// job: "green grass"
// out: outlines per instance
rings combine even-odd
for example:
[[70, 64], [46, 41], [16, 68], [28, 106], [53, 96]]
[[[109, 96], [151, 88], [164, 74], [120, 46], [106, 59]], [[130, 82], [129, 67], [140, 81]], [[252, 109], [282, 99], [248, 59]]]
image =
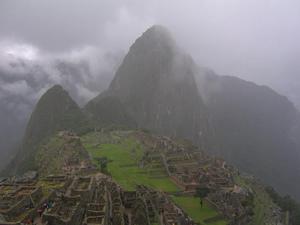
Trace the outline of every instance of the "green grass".
[[273, 201], [269, 195], [264, 189], [264, 187], [260, 185], [255, 183], [256, 182], [248, 178], [239, 176], [236, 176], [235, 179], [236, 183], [245, 188], [250, 188], [255, 193], [254, 198], [254, 213], [251, 224], [250, 225], [264, 225], [267, 220], [268, 222], [268, 218], [272, 218], [272, 212], [271, 208], [275, 206], [274, 202]]
[[[93, 134], [89, 134], [81, 138], [84, 145], [92, 157], [95, 164], [97, 164], [96, 158], [103, 157], [107, 157], [110, 162], [108, 164], [108, 171], [116, 181], [120, 185], [127, 190], [134, 190], [139, 183], [153, 188], [155, 189], [171, 193], [179, 191], [179, 188], [167, 177], [158, 178], [151, 176], [151, 170], [155, 170], [155, 168], [151, 168], [151, 164], [148, 168], [141, 168], [138, 166], [143, 154], [143, 147], [133, 138], [120, 138], [109, 135], [104, 136]], [[173, 201], [178, 205], [194, 220], [203, 225], [227, 225], [226, 221], [221, 219], [211, 223], [204, 223], [203, 221], [209, 218], [213, 218], [220, 215], [216, 210], [210, 207], [205, 202], [202, 209], [201, 207], [199, 198], [189, 197], [178, 197], [172, 196]], [[108, 139], [114, 140], [118, 140], [121, 142], [117, 144], [110, 144], [104, 143], [111, 141]], [[158, 175], [165, 175], [165, 172], [158, 167], [156, 170]]]
[[268, 194], [263, 190], [256, 188], [254, 188], [256, 195], [255, 193], [254, 204], [254, 210], [253, 223], [252, 221], [251, 225], [258, 225], [265, 224], [266, 217], [272, 217], [272, 212], [270, 209], [274, 204], [272, 200]]
[[219, 216], [218, 212], [214, 209], [209, 206], [204, 200], [203, 205], [201, 209], [200, 200], [200, 199], [195, 197], [187, 196], [172, 196], [172, 198], [176, 204], [180, 206], [195, 222], [205, 225], [227, 225], [228, 223], [224, 220], [219, 220], [215, 222], [209, 223], [207, 223], [203, 222], [207, 219], [212, 218]]
[[121, 186], [127, 190], [134, 190], [137, 184], [142, 184], [162, 191], [169, 192], [175, 192], [179, 190], [177, 186], [167, 177], [157, 178], [151, 177], [146, 168], [140, 168], [138, 164], [143, 154], [143, 149], [134, 139], [127, 138], [122, 140], [120, 144], [101, 144], [97, 146], [88, 144], [88, 142], [84, 142], [85, 147], [89, 152], [94, 160], [94, 163], [97, 163], [96, 158], [101, 157], [107, 157], [109, 161], [108, 166], [108, 171], [112, 176]]
[[53, 190], [63, 188], [64, 183], [62, 182], [53, 182], [41, 180], [39, 180], [38, 183], [38, 185], [42, 187], [42, 191], [44, 196], [49, 196], [50, 192]]
[[47, 139], [44, 143], [40, 145], [35, 156], [35, 162], [37, 165], [38, 171], [40, 176], [46, 176], [50, 174], [54, 175], [57, 174], [61, 174], [66, 161], [78, 160], [80, 161], [88, 158], [88, 154], [82, 150], [81, 142], [77, 139], [69, 140], [65, 140], [64, 138], [54, 134], [51, 138]]

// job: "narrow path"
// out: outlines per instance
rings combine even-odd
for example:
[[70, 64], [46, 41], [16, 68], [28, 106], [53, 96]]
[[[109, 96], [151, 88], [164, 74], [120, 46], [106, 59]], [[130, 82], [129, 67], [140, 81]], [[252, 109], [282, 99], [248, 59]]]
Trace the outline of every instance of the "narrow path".
[[162, 154], [161, 153], [161, 157], [165, 168], [168, 175], [169, 176], [171, 176], [171, 174], [169, 170], [167, 162], [165, 156]]

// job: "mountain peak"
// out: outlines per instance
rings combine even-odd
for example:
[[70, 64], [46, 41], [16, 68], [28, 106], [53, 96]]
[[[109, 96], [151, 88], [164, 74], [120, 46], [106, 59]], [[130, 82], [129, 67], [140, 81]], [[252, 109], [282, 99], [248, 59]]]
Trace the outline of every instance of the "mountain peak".
[[50, 89], [49, 87], [48, 91], [53, 90], [64, 90], [64, 89], [61, 85], [57, 84], [53, 85]]
[[83, 132], [89, 125], [88, 121], [84, 114], [78, 106], [69, 95], [67, 91], [65, 91], [61, 85], [55, 85], [49, 89], [43, 95], [38, 102], [33, 112], [27, 125], [22, 144], [19, 151], [14, 159], [8, 167], [10, 172], [15, 173], [21, 173], [27, 170], [35, 169], [34, 158], [38, 147], [41, 142], [59, 131], [66, 130], [73, 131], [77, 133]]
[[210, 130], [204, 105], [195, 83], [194, 72], [194, 64], [193, 60], [177, 47], [176, 43], [169, 31], [164, 27], [159, 25], [155, 25], [146, 30], [133, 44], [116, 73], [114, 78], [105, 94], [117, 97], [125, 107], [129, 115], [134, 118], [138, 126], [154, 131], [158, 133], [173, 136], [178, 136], [191, 139], [196, 142], [206, 145], [206, 140]]
[[162, 37], [169, 38], [173, 39], [170, 31], [165, 27], [161, 25], [153, 25], [144, 32], [144, 35], [154, 36], [157, 37]]
[[41, 97], [39, 102], [41, 102], [41, 100], [50, 98], [64, 98], [62, 99], [70, 98], [69, 94], [68, 93], [61, 85], [57, 84], [54, 85], [47, 90]]
[[135, 42], [130, 48], [130, 52], [145, 52], [143, 51], [152, 52], [161, 52], [165, 51], [169, 52], [173, 52], [173, 50], [177, 48], [176, 43], [172, 36], [170, 31], [166, 28], [160, 25], [154, 25], [145, 31]]

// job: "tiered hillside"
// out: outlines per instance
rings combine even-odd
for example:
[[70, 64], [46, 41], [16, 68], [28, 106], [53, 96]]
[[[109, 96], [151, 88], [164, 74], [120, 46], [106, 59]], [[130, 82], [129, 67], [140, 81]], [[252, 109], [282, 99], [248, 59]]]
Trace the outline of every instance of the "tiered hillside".
[[82, 145], [79, 137], [73, 133], [66, 131], [62, 131], [52, 137], [44, 144], [40, 146], [36, 154], [35, 159], [35, 164], [37, 164], [37, 170], [40, 176], [61, 174], [62, 172], [66, 174], [71, 174], [75, 171], [80, 169], [80, 167], [85, 167], [90, 165], [89, 155]]
[[[246, 179], [239, 175], [238, 171], [232, 167], [227, 165], [224, 160], [212, 157], [200, 150], [189, 142], [170, 138], [163, 136], [156, 136], [149, 133], [138, 131], [112, 131], [110, 132], [94, 132], [83, 136], [82, 141], [94, 160], [95, 165], [101, 166], [98, 160], [105, 158], [107, 162], [107, 172], [124, 188], [131, 191], [135, 190], [136, 186], [142, 184], [157, 190], [163, 191], [169, 194], [170, 198], [196, 222], [203, 224], [227, 224], [229, 220], [233, 224], [244, 224], [255, 223], [252, 221], [259, 221], [256, 225], [263, 224], [267, 220], [272, 223], [276, 224], [282, 221], [284, 215], [264, 190], [263, 185], [255, 182], [253, 178], [248, 178], [249, 182], [253, 179], [253, 184], [246, 185]], [[264, 206], [259, 203], [266, 198], [270, 204], [270, 208]], [[203, 197], [203, 204], [201, 208], [199, 196]], [[277, 210], [275, 214], [271, 215], [272, 207]], [[265, 217], [261, 218], [262, 213], [265, 213]], [[199, 193], [206, 192], [204, 196]]]

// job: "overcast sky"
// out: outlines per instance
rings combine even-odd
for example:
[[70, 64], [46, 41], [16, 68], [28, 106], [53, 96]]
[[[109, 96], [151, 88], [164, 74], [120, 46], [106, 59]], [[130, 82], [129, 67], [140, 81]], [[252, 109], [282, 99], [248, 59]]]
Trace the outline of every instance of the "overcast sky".
[[[187, 0], [183, 1], [165, 0], [153, 0], [149, 1], [135, 0], [43, 0], [0, 0], [0, 67], [10, 67], [12, 60], [21, 59], [32, 64], [42, 66], [57, 59], [64, 60], [78, 63], [78, 59], [85, 61], [95, 69], [91, 73], [90, 79], [99, 79], [104, 74], [113, 73], [119, 61], [118, 55], [123, 55], [136, 38], [151, 25], [160, 24], [169, 28], [180, 46], [190, 53], [199, 65], [209, 67], [219, 74], [238, 76], [248, 80], [254, 81], [259, 84], [266, 84], [287, 95], [295, 101], [300, 100], [300, 57], [300, 0]], [[84, 87], [83, 100], [88, 99], [97, 93], [97, 89], [90, 80]], [[56, 72], [50, 75], [49, 71], [53, 71], [48, 64], [47, 73], [43, 73], [51, 83], [62, 81], [61, 74]], [[30, 76], [30, 72], [26, 70], [21, 78], [23, 82], [28, 82], [23, 76]], [[102, 62], [107, 60], [107, 55], [117, 57], [109, 57], [110, 63]], [[8, 85], [7, 79], [0, 84]], [[19, 86], [12, 86], [13, 90]], [[13, 71], [14, 75], [19, 71]], [[83, 76], [82, 72], [77, 76]]]

